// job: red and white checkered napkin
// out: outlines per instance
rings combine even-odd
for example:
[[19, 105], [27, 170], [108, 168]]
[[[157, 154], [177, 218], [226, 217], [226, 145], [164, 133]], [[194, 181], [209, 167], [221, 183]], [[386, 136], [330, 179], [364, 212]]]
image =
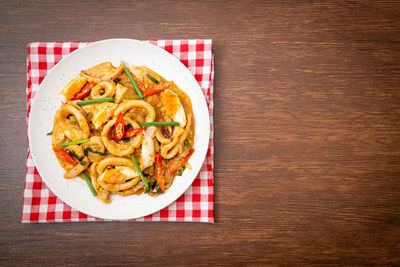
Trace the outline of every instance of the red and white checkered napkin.
[[[179, 198], [169, 206], [160, 211], [148, 216], [132, 220], [133, 221], [163, 221], [214, 222], [213, 209], [213, 156], [214, 152], [213, 135], [213, 65], [212, 40], [151, 40], [146, 42], [157, 46], [176, 56], [191, 72], [198, 82], [205, 96], [209, 108], [211, 127], [210, 143], [205, 161], [191, 187]], [[93, 221], [103, 221], [102, 219], [91, 217], [72, 208], [64, 203], [53, 194], [42, 180], [36, 169], [29, 150], [28, 149], [27, 162], [27, 172], [24, 193], [22, 223], [48, 222]], [[89, 43], [67, 42], [38, 42], [28, 44], [27, 73], [27, 122], [29, 117], [32, 101], [42, 81], [50, 69], [65, 56], [77, 49]]]

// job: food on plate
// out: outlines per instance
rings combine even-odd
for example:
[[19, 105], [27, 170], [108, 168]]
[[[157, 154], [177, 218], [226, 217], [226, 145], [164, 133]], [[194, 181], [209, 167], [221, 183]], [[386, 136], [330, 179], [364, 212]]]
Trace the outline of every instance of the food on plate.
[[194, 151], [193, 147], [195, 132], [195, 124], [191, 101], [187, 94], [180, 90], [173, 81], [168, 81], [155, 72], [144, 66], [126, 66], [121, 62], [117, 68], [109, 62], [104, 62], [86, 70], [81, 71], [79, 75], [70, 81], [60, 92], [63, 103], [55, 114], [53, 128], [51, 133], [53, 151], [65, 173], [63, 178], [70, 179], [78, 176], [85, 180], [92, 194], [106, 203], [111, 202], [113, 193], [123, 196], [146, 193], [152, 196], [156, 196], [164, 192], [171, 186], [176, 176], [181, 176], [185, 169], [191, 168], [188, 161]]

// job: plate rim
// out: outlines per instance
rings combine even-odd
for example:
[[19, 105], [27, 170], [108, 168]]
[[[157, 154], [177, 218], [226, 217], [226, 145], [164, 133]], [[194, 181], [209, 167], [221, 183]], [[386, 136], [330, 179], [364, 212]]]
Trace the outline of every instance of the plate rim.
[[[167, 51], [153, 44], [145, 42], [140, 40], [128, 38], [114, 38], [110, 39], [95, 41], [92, 43], [88, 43], [84, 46], [79, 48], [65, 56], [59, 61], [49, 70], [36, 91], [36, 94], [31, 103], [31, 107], [28, 122], [28, 139], [29, 150], [36, 169], [43, 181], [52, 193], [64, 203], [72, 208], [89, 216], [105, 220], [116, 220], [118, 221], [131, 220], [144, 217], [155, 213], [174, 203], [177, 199], [186, 193], [199, 174], [206, 158], [209, 147], [211, 130], [210, 119], [210, 113], [205, 96], [198, 82], [188, 68], [176, 57]], [[140, 43], [155, 48], [175, 61], [183, 68], [185, 72], [189, 73], [191, 78], [196, 83], [196, 90], [200, 90], [201, 94], [201, 98], [200, 102], [204, 102], [206, 109], [207, 135], [204, 154], [201, 158], [201, 164], [199, 165], [199, 169], [193, 177], [190, 183], [187, 184], [181, 194], [177, 194], [173, 198], [154, 210], [150, 210], [149, 212], [145, 212], [144, 215], [136, 216], [121, 217], [103, 216], [94, 215], [75, 206], [70, 204], [70, 202], [65, 200], [55, 193], [53, 186], [49, 184], [41, 173], [40, 168], [38, 167], [35, 153], [32, 153], [32, 144], [31, 140], [32, 136], [32, 129], [31, 125], [33, 116], [32, 115], [33, 107], [36, 106], [37, 100], [37, 95], [44, 84], [46, 84], [53, 71], [55, 71], [57, 66], [71, 56], [77, 53], [82, 49], [87, 49], [93, 46], [109, 42], [119, 42], [122, 41], [126, 41]]]

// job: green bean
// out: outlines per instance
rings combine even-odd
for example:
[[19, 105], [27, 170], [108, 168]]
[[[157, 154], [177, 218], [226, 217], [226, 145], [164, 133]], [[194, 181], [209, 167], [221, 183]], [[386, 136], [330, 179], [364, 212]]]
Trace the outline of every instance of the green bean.
[[149, 74], [146, 75], [153, 83], [158, 84], [159, 84], [159, 81]]
[[68, 155], [69, 154], [73, 157], [77, 159], [79, 162], [80, 158], [76, 153], [72, 151], [68, 151]]
[[134, 87], [136, 92], [141, 100], [142, 99], [144, 98], [144, 97], [142, 93], [132, 76], [129, 70], [125, 67], [124, 66], [124, 71], [125, 71], [130, 81]]
[[140, 126], [179, 126], [179, 122], [139, 122]]
[[72, 145], [85, 143], [89, 141], [89, 139], [86, 139], [82, 140], [76, 141], [65, 143], [58, 144], [61, 146], [67, 146]]
[[134, 164], [134, 165], [140, 176], [142, 181], [146, 188], [149, 188], [148, 184], [145, 177], [144, 177], [143, 173], [140, 168], [137, 161], [136, 160], [134, 156], [134, 154], [130, 154], [132, 155], [130, 156]]
[[104, 153], [97, 151], [93, 150], [93, 148], [89, 147], [85, 147], [84, 150], [85, 155], [88, 156], [88, 151], [99, 155], [104, 156], [108, 155], [108, 152], [107, 151]]
[[76, 104], [80, 106], [84, 105], [100, 103], [107, 102], [114, 102], [114, 97], [104, 97], [106, 98], [101, 98], [86, 100], [76, 102]]
[[92, 184], [89, 178], [85, 172], [84, 171], [81, 173], [85, 180], [85, 181], [87, 184], [90, 190], [93, 195], [93, 196], [97, 196], [97, 193]]
[[191, 145], [190, 145], [188, 140], [186, 138], [184, 142], [184, 143], [188, 149], [191, 149], [192, 148]]

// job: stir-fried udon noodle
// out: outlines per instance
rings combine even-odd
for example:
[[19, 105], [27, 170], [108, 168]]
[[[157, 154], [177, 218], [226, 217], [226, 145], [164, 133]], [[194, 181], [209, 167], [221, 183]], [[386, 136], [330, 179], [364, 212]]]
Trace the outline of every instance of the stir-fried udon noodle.
[[64, 103], [57, 111], [54, 120], [52, 135], [53, 150], [61, 166], [65, 171], [64, 178], [80, 177], [85, 180], [93, 194], [106, 203], [110, 203], [112, 193], [123, 196], [146, 193], [155, 196], [163, 192], [171, 186], [176, 176], [181, 176], [185, 169], [190, 168], [188, 160], [194, 151], [193, 146], [195, 131], [195, 125], [191, 102], [187, 94], [180, 90], [173, 81], [168, 81], [145, 66], [124, 66], [123, 62], [116, 68], [109, 62], [105, 62], [83, 71], [63, 88], [60, 93]]

